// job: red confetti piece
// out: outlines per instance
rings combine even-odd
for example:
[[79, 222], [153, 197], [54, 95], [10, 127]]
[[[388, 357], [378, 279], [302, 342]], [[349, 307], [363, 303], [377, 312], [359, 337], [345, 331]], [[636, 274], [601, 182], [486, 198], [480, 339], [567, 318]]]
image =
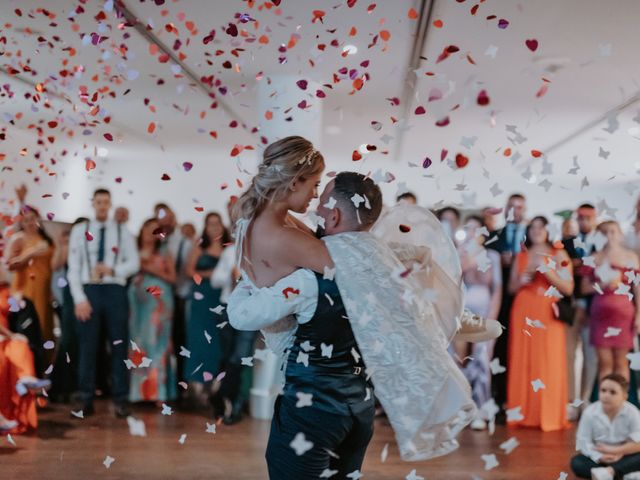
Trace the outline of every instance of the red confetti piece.
[[422, 115], [426, 113], [426, 109], [422, 106], [418, 106], [415, 110], [414, 113], [417, 115]]
[[300, 294], [300, 290], [292, 287], [286, 287], [282, 292], [286, 299], [289, 299], [289, 295], [291, 294], [294, 295], [298, 295]]
[[367, 11], [369, 14], [373, 12], [373, 11], [376, 7], [376, 6], [375, 2], [374, 4], [369, 5], [367, 9]]
[[50, 221], [54, 220], [55, 214], [50, 212], [46, 214], [47, 219]]
[[439, 19], [433, 22], [433, 26], [436, 28], [442, 28], [443, 26], [443, 21]]
[[104, 136], [105, 139], [109, 141], [113, 141], [113, 137], [112, 134], [108, 133], [105, 133]]
[[49, 121], [48, 123], [48, 127], [54, 129], [52, 128], [56, 128], [58, 124], [56, 121]]
[[425, 169], [429, 168], [432, 164], [432, 162], [430, 158], [428, 157], [426, 157], [423, 162], [422, 165], [423, 168]]
[[441, 63], [439, 62], [443, 61], [449, 57], [450, 55], [459, 51], [459, 47], [458, 47], [454, 45], [450, 45], [446, 47], [445, 47], [440, 55], [436, 61], [436, 63]]
[[183, 164], [182, 164], [185, 171], [188, 172], [192, 169], [193, 165], [192, 163], [188, 162], [183, 162]]
[[458, 153], [455, 158], [455, 162], [458, 168], [462, 168], [466, 167], [469, 161], [468, 157], [460, 153]]
[[441, 156], [441, 162], [445, 160], [447, 156], [448, 152], [448, 150], [447, 149], [443, 149], [442, 148], [440, 158]]
[[347, 4], [349, 8], [353, 8], [355, 5], [357, 1], [358, 0], [347, 0]]
[[538, 158], [542, 156], [543, 154], [542, 152], [534, 149], [535, 150], [531, 150], [531, 154], [534, 158]]
[[411, 227], [407, 225], [403, 224], [400, 224], [399, 226], [399, 230], [403, 233], [407, 233], [411, 231]]
[[168, 174], [164, 173], [161, 178], [162, 181], [167, 181], [171, 180], [170, 176]]
[[481, 106], [485, 106], [489, 104], [490, 102], [489, 96], [487, 94], [486, 90], [482, 90], [478, 93], [477, 100], [477, 104]]
[[509, 23], [506, 19], [500, 19], [498, 22], [498, 28], [502, 29], [506, 29], [508, 27]]
[[418, 13], [414, 8], [410, 8], [408, 12], [408, 18], [414, 20], [418, 18]]
[[435, 123], [437, 127], [443, 127], [449, 125], [450, 121], [448, 116], [440, 120]]
[[89, 159], [86, 159], [85, 163], [85, 167], [86, 171], [90, 171], [96, 168], [96, 164], [93, 160]]
[[506, 148], [503, 153], [503, 154], [505, 157], [509, 157], [512, 153], [512, 152], [511, 148]]
[[296, 83], [296, 84], [300, 89], [305, 90], [307, 89], [308, 83], [306, 80], [298, 80]]
[[123, 181], [122, 177], [116, 177], [115, 180], [116, 183], [122, 183], [122, 179]]
[[354, 150], [352, 154], [352, 160], [354, 161], [358, 161], [362, 159], [362, 155], [361, 154], [358, 150]]
[[381, 31], [380, 32], [380, 38], [385, 41], [389, 41], [389, 40], [391, 36], [390, 32], [387, 30], [383, 30]]
[[325, 16], [325, 12], [321, 10], [315, 10], [311, 13], [313, 13], [312, 23], [317, 23], [315, 22], [320, 21], [322, 24], [323, 22], [323, 17]]
[[537, 50], [538, 46], [538, 41], [535, 39], [527, 39], [525, 42], [527, 48], [533, 52], [534, 52]]
[[94, 238], [90, 232], [88, 231], [85, 232], [85, 237], [87, 241], [92, 241]]
[[147, 132], [150, 134], [151, 134], [155, 131], [156, 125], [154, 122], [150, 122], [147, 128]]
[[146, 291], [150, 294], [155, 298], [160, 298], [163, 292], [162, 289], [158, 286], [150, 286], [146, 288]]

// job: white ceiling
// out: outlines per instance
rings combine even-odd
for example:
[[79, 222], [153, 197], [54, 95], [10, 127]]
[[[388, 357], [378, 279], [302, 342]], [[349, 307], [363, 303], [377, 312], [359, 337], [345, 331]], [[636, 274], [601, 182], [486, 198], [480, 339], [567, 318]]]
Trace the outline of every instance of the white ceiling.
[[[482, 3], [474, 16], [469, 11], [476, 2], [436, 1], [430, 21], [442, 20], [442, 29], [430, 25], [422, 54], [424, 58], [411, 81], [411, 105], [392, 105], [388, 98], [401, 98], [417, 23], [406, 12], [419, 8], [419, 1], [380, 0], [369, 14], [370, 2], [358, 1], [351, 9], [345, 1], [283, 0], [279, 8], [265, 8], [266, 1], [256, 1], [252, 9], [245, 0], [167, 1], [161, 7], [151, 0], [125, 3], [170, 49], [179, 38], [184, 62], [198, 77], [214, 75], [227, 90], [223, 96], [216, 88], [216, 95], [250, 127], [267, 123], [258, 101], [258, 89], [274, 75], [290, 74], [293, 92], [274, 116], [292, 115], [295, 122], [305, 122], [305, 113], [295, 105], [301, 100], [323, 107], [323, 135], [320, 145], [331, 170], [354, 169], [365, 171], [380, 169], [394, 173], [396, 181], [383, 187], [390, 203], [400, 183], [416, 191], [425, 206], [440, 202], [474, 206], [503, 203], [505, 195], [517, 189], [532, 197], [530, 212], [553, 212], [588, 199], [619, 210], [607, 212], [625, 219], [631, 210], [640, 166], [640, 103], [635, 103], [608, 122], [604, 121], [565, 142], [568, 137], [640, 91], [640, 66], [636, 50], [640, 40], [640, 1], [625, 0], [609, 3], [596, 0], [540, 0], [517, 3], [505, 0]], [[117, 203], [131, 204], [136, 225], [147, 215], [155, 201], [170, 200], [184, 219], [200, 220], [196, 206], [221, 210], [228, 195], [242, 190], [235, 181], [250, 178], [228, 154], [235, 144], [260, 146], [259, 136], [229, 125], [232, 119], [186, 76], [172, 62], [160, 63], [149, 51], [149, 42], [135, 29], [122, 26], [105, 0], [45, 2], [54, 19], [41, 13], [42, 1], [22, 0], [0, 2], [1, 36], [8, 39], [0, 63], [5, 69], [14, 68], [33, 84], [46, 83], [51, 109], [23, 98], [35, 88], [3, 74], [0, 86], [9, 85], [14, 97], [0, 96], [0, 126], [7, 138], [1, 144], [0, 209], [11, 196], [12, 185], [27, 180], [33, 202], [65, 221], [86, 211], [85, 199], [97, 184], [113, 189]], [[352, 81], [340, 74], [340, 83], [333, 84], [333, 76], [342, 66], [370, 76], [362, 89], [351, 95]], [[323, 100], [316, 98], [314, 88], [303, 91], [294, 86], [297, 78], [330, 85]], [[379, 150], [354, 163], [350, 153], [363, 143], [377, 144]], [[97, 90], [98, 113], [93, 116], [79, 93], [84, 85], [92, 96]], [[469, 165], [461, 170], [451, 166], [457, 152], [469, 157]], [[258, 150], [241, 154], [241, 166], [250, 170]], [[231, 21], [248, 33], [233, 38], [224, 31]], [[436, 59], [448, 44], [461, 49], [438, 64]], [[475, 98], [483, 88], [491, 99], [488, 106], [478, 106]], [[389, 31], [390, 39], [368, 47], [381, 30]], [[283, 55], [277, 47], [288, 42], [296, 34], [297, 44]], [[97, 46], [85, 41], [93, 33], [109, 37]], [[357, 46], [358, 54], [341, 57], [345, 44]], [[39, 146], [32, 125], [42, 128], [45, 146]], [[314, 10], [324, 10], [323, 23], [312, 21]], [[544, 78], [549, 81], [546, 95], [536, 98]], [[84, 169], [87, 157], [96, 162], [96, 169], [88, 173]], [[529, 38], [540, 42], [534, 53], [524, 43]], [[215, 40], [205, 45], [202, 39], [215, 28]], [[248, 14], [252, 20], [238, 24], [235, 14]], [[434, 123], [448, 115], [451, 123], [441, 128]], [[61, 69], [82, 71], [63, 79]], [[106, 159], [96, 155], [98, 147], [109, 149]], [[529, 152], [535, 149], [547, 154], [534, 160]], [[197, 32], [190, 35], [185, 22], [193, 21]], [[506, 30], [497, 27], [500, 18], [510, 21]], [[434, 162], [427, 170], [421, 167], [426, 156]], [[189, 173], [183, 170], [185, 160], [195, 165]], [[427, 108], [424, 116], [413, 113], [418, 106]], [[157, 125], [153, 135], [146, 131], [151, 121]], [[441, 150], [448, 150], [447, 160], [440, 162]], [[68, 16], [80, 5], [85, 13]], [[511, 158], [503, 156], [504, 148], [512, 148]], [[38, 166], [44, 162], [54, 177]], [[571, 169], [575, 155], [580, 169]], [[380, 122], [381, 129], [372, 128], [372, 121]], [[172, 181], [159, 180], [167, 172]], [[22, 71], [27, 63], [34, 74]], [[166, 30], [171, 23], [179, 32]], [[104, 21], [94, 18], [104, 11]], [[229, 59], [233, 69], [222, 66]]]

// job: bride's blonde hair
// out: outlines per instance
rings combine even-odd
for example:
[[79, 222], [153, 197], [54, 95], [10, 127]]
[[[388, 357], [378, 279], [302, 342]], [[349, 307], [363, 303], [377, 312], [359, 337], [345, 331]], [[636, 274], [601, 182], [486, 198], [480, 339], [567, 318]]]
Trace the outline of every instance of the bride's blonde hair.
[[252, 219], [258, 215], [269, 202], [283, 199], [291, 185], [294, 181], [302, 181], [322, 171], [325, 165], [323, 157], [320, 152], [315, 149], [310, 141], [300, 136], [290, 136], [272, 143], [264, 150], [263, 159], [247, 190], [240, 196], [234, 206], [232, 214], [234, 224], [239, 218]]

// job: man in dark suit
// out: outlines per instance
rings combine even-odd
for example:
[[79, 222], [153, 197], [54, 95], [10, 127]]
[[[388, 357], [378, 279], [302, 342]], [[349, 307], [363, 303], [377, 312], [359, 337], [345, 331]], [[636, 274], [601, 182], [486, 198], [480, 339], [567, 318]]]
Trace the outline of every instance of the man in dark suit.
[[[527, 224], [525, 219], [526, 209], [526, 200], [523, 194], [515, 193], [508, 198], [505, 210], [506, 225], [501, 229], [491, 233], [485, 246], [496, 251], [501, 255], [503, 295], [498, 320], [506, 330], [496, 341], [494, 349], [494, 356], [499, 359], [500, 364], [508, 369], [507, 360], [507, 352], [510, 314], [513, 297], [509, 294], [508, 287], [511, 268], [515, 255], [521, 251]], [[492, 383], [493, 395], [498, 406], [502, 407], [506, 402], [506, 372], [494, 375]]]
[[[573, 324], [567, 329], [567, 360], [570, 397], [584, 401], [588, 401], [597, 373], [597, 358], [595, 350], [589, 341], [589, 318], [588, 314], [592, 295], [584, 295], [580, 292], [582, 277], [579, 270], [583, 263], [582, 258], [591, 255], [594, 251], [593, 237], [595, 233], [597, 224], [597, 211], [593, 205], [586, 203], [579, 206], [576, 212], [576, 217], [579, 229], [579, 235], [563, 240], [563, 244], [573, 264], [575, 287], [574, 293], [576, 309]], [[583, 355], [582, 372], [575, 372], [575, 353], [580, 343]], [[577, 419], [579, 411], [576, 407], [570, 411], [570, 419]], [[580, 390], [575, 391], [575, 376], [580, 375]]]

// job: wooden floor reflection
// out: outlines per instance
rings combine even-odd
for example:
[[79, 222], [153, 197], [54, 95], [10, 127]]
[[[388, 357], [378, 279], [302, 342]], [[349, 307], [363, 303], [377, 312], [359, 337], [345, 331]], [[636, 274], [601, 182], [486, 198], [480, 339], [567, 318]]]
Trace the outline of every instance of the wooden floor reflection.
[[[258, 480], [267, 478], [264, 457], [264, 451], [269, 429], [269, 422], [248, 419], [235, 426], [218, 425], [215, 434], [206, 432], [206, 423], [211, 421], [204, 413], [185, 413], [176, 411], [170, 416], [162, 416], [160, 407], [135, 407], [133, 415], [145, 423], [147, 437], [132, 437], [126, 420], [116, 420], [110, 412], [110, 403], [102, 401], [97, 403], [95, 416], [82, 420], [70, 419], [68, 406], [56, 405], [40, 413], [40, 427], [36, 435], [13, 436], [15, 447], [5, 438], [0, 439], [0, 464], [3, 479], [59, 479], [130, 478], [223, 479]], [[466, 430], [460, 436], [461, 448], [450, 455], [427, 462], [407, 463], [400, 461], [391, 430], [385, 420], [377, 420], [375, 434], [367, 455], [362, 473], [365, 480], [404, 479], [413, 470], [426, 479], [558, 479], [563, 471], [569, 473], [568, 461], [574, 450], [574, 430], [550, 433], [543, 433], [539, 431], [498, 427], [494, 435]], [[508, 456], [500, 448], [500, 444], [515, 436], [520, 445]], [[495, 454], [499, 465], [487, 472], [481, 455]], [[109, 469], [102, 464], [108, 455], [114, 459]], [[381, 462], [381, 452], [389, 444], [386, 462]], [[181, 445], [179, 441], [184, 433], [186, 437]]]

